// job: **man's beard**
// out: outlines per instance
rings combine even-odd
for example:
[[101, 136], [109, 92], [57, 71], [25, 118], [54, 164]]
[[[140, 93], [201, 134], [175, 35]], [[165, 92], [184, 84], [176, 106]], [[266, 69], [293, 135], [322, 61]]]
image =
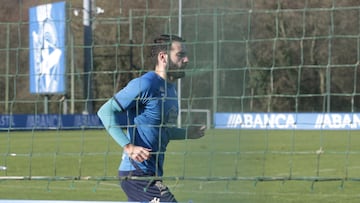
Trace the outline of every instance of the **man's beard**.
[[172, 62], [172, 60], [169, 60], [167, 75], [169, 78], [173, 80], [181, 78], [185, 76], [185, 70], [184, 72], [183, 68], [178, 67], [175, 63]]

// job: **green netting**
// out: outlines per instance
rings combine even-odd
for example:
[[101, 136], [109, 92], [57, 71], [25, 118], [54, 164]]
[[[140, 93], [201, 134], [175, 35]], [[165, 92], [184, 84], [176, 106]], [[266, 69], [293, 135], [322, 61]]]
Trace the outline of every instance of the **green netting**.
[[[67, 95], [30, 95], [29, 90], [29, 80], [28, 9], [33, 6], [54, 1], [37, 0], [17, 1], [8, 0], [0, 10], [0, 61], [0, 114], [42, 114], [46, 110], [53, 114], [82, 113], [90, 103], [94, 111], [131, 79], [151, 69], [148, 53], [152, 38], [160, 33], [180, 34], [186, 39], [190, 60], [187, 76], [180, 84], [182, 114], [180, 124], [185, 126], [191, 123], [200, 124], [212, 121], [213, 112], [357, 112], [360, 105], [357, 78], [360, 54], [359, 2], [335, 0], [322, 1], [250, 0], [209, 1], [201, 0], [164, 0], [160, 1], [132, 0], [96, 1], [96, 6], [101, 7], [105, 12], [92, 17], [91, 67], [92, 89], [85, 89], [84, 55], [84, 37], [82, 21], [82, 0], [67, 1]], [[358, 201], [359, 161], [359, 131], [322, 131], [219, 130], [210, 125], [204, 139], [170, 143], [167, 153], [164, 179], [178, 198], [185, 201], [192, 199], [196, 202], [265, 202]], [[0, 134], [0, 199], [62, 199], [85, 200], [124, 200], [118, 185], [117, 169], [121, 156], [121, 150], [103, 130], [59, 130], [39, 131], [34, 128], [28, 131], [4, 129]], [[77, 17], [74, 11], [81, 12]]]

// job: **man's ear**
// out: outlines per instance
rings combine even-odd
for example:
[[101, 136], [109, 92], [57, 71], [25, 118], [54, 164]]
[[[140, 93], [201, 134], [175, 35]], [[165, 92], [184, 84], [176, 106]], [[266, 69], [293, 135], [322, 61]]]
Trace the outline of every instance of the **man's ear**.
[[168, 55], [164, 52], [160, 52], [158, 55], [158, 61], [162, 63], [167, 63], [167, 59]]

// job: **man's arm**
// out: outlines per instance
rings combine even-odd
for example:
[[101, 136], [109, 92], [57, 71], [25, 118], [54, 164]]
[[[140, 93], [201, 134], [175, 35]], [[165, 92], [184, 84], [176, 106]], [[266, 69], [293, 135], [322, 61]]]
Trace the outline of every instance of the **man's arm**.
[[118, 122], [117, 123], [116, 115], [118, 112], [122, 112], [121, 108], [114, 99], [115, 98], [110, 98], [106, 103], [102, 105], [97, 113], [98, 116], [102, 122], [104, 126], [107, 131], [117, 143], [118, 144], [122, 147], [130, 143], [130, 142], [126, 135], [123, 131]]
[[116, 114], [123, 111], [121, 107], [119, 105], [114, 99], [115, 98], [110, 98], [106, 103], [102, 105], [97, 113], [104, 126], [107, 131], [112, 137], [116, 142], [118, 144], [122, 147], [123, 147], [125, 152], [129, 155], [129, 157], [136, 161], [141, 162], [145, 160], [149, 159], [151, 149], [149, 149], [138, 146], [131, 144], [128, 138], [122, 129], [116, 118]]
[[197, 139], [202, 137], [205, 135], [205, 131], [206, 127], [205, 125], [201, 126], [190, 126], [186, 128], [175, 128], [177, 127], [168, 128], [168, 132], [171, 140], [175, 140], [192, 139]]

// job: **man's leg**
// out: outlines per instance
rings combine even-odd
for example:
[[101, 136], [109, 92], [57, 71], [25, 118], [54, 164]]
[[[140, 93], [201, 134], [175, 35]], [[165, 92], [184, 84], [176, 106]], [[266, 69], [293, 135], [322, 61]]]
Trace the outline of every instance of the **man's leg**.
[[128, 201], [134, 201], [143, 202], [145, 201], [149, 202], [155, 198], [159, 198], [160, 202], [177, 202], [174, 196], [170, 191], [168, 187], [161, 182], [163, 181], [155, 180], [157, 181], [147, 180], [131, 180], [127, 179], [129, 180], [122, 180], [121, 182], [121, 186], [123, 190], [126, 194], [128, 198]]

